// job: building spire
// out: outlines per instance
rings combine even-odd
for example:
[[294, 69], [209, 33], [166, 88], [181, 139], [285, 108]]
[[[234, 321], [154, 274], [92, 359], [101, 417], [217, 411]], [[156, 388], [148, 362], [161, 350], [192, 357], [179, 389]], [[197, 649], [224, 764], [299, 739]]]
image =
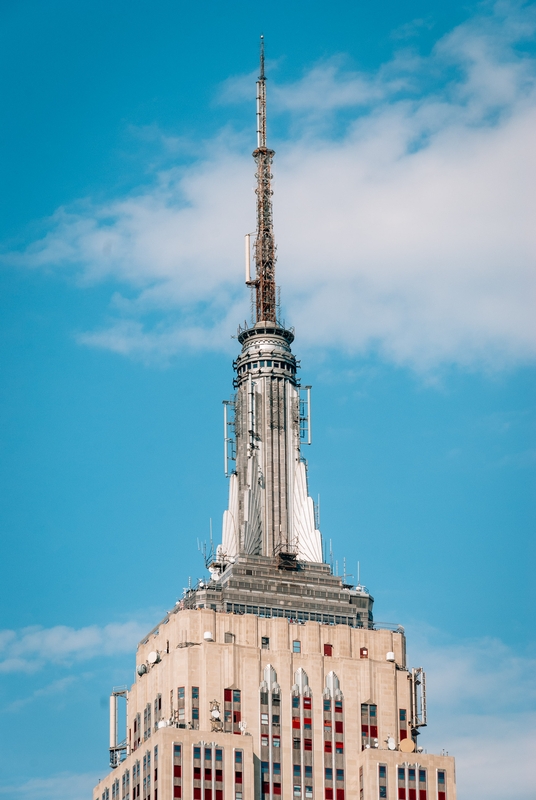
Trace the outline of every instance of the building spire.
[[257, 180], [257, 223], [255, 243], [254, 247], [256, 268], [256, 277], [254, 283], [256, 291], [256, 322], [263, 321], [276, 322], [275, 247], [273, 228], [272, 196], [271, 181], [271, 165], [275, 152], [266, 146], [266, 81], [264, 67], [264, 36], [260, 38], [260, 72], [257, 84], [257, 147], [253, 154], [257, 168], [256, 176]]

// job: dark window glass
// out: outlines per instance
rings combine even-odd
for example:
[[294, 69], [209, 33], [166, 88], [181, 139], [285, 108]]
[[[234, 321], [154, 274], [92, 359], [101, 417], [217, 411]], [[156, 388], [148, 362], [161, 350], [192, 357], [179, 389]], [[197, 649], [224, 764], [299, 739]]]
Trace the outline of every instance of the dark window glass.
[[194, 759], [200, 759], [201, 757], [201, 752], [200, 747], [194, 747]]
[[242, 752], [241, 750], [237, 750], [235, 753], [235, 763], [242, 763]]
[[379, 777], [382, 778], [386, 778], [386, 766], [382, 765], [380, 765], [379, 768]]
[[333, 778], [333, 772], [332, 768], [325, 768], [325, 779], [328, 780], [332, 780]]
[[292, 698], [292, 707], [295, 708], [299, 708], [300, 703], [299, 699], [300, 698], [295, 696], [295, 697]]
[[199, 697], [199, 687], [192, 686], [192, 698], [194, 699], [198, 699]]
[[233, 702], [236, 703], [240, 703], [241, 701], [241, 694], [240, 690], [233, 690]]

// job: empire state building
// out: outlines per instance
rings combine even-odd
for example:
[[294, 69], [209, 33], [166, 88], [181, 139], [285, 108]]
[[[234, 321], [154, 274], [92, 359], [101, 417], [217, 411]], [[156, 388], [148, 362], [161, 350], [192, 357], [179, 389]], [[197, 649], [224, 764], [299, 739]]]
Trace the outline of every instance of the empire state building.
[[[253, 241], [246, 236], [246, 282], [254, 295], [254, 318], [237, 332], [241, 350], [234, 364], [234, 395], [225, 404], [225, 462], [229, 483], [229, 504], [223, 516], [222, 542], [207, 561], [209, 577], [193, 588], [137, 646], [135, 682], [131, 687], [114, 687], [110, 699], [110, 774], [95, 787], [93, 800], [266, 800], [300, 798], [304, 800], [456, 800], [454, 758], [424, 753], [418, 737], [426, 722], [425, 671], [407, 666], [405, 633], [401, 626], [374, 623], [373, 599], [365, 586], [346, 583], [325, 561], [313, 501], [309, 495], [303, 447], [311, 441], [309, 386], [302, 388], [297, 373], [299, 365], [292, 351], [294, 332], [281, 322], [278, 309], [271, 186], [274, 151], [267, 146], [263, 39], [257, 93], [256, 199], [257, 225]], [[126, 719], [118, 719], [126, 703]]]

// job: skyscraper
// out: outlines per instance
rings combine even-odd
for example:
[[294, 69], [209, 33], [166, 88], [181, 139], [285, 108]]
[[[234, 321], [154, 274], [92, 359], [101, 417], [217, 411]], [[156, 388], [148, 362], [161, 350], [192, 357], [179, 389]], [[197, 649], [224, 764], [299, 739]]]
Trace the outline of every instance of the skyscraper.
[[[257, 146], [253, 154], [257, 170], [257, 228], [253, 244], [255, 275], [250, 274], [250, 237], [246, 236], [246, 282], [254, 293], [254, 319], [237, 333], [242, 349], [234, 364], [236, 394], [225, 405], [225, 463], [229, 481], [229, 505], [223, 516], [222, 542], [207, 560], [210, 577], [190, 590], [137, 647], [135, 684], [113, 690], [110, 700], [110, 774], [94, 789], [94, 800], [170, 800], [175, 797], [196, 800], [291, 800], [377, 800], [456, 800], [453, 758], [423, 753], [418, 744], [419, 729], [427, 723], [424, 670], [407, 668], [404, 630], [400, 627], [374, 624], [373, 599], [364, 586], [348, 584], [325, 563], [313, 502], [308, 493], [306, 464], [301, 448], [311, 440], [309, 387], [301, 388], [297, 374], [298, 364], [291, 348], [295, 334], [279, 320], [275, 271], [275, 249], [272, 216], [271, 164], [275, 153], [266, 144], [266, 85], [262, 39], [260, 73], [257, 83]], [[126, 738], [118, 742], [118, 702], [126, 700]]]

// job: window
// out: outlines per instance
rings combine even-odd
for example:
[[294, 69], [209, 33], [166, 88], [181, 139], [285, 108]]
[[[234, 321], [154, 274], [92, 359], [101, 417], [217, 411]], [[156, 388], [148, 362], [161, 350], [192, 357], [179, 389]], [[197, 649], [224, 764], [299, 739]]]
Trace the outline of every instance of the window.
[[336, 780], [339, 781], [343, 781], [344, 779], [344, 769], [337, 769], [336, 772]]
[[192, 689], [192, 699], [199, 699], [199, 687], [193, 686]]
[[312, 766], [306, 765], [304, 769], [305, 778], [311, 778], [312, 780]]
[[298, 738], [294, 738], [293, 741], [293, 749], [295, 749], [299, 750], [300, 748], [300, 739]]
[[280, 746], [280, 737], [276, 735], [274, 735], [272, 739], [272, 743], [274, 748], [279, 748]]
[[264, 735], [262, 735], [261, 738], [261, 746], [268, 746], [269, 742], [268, 736]]
[[299, 785], [294, 785], [294, 796], [301, 797], [301, 786]]
[[325, 744], [324, 742], [325, 748], [325, 752], [330, 753], [332, 752], [332, 744], [331, 740], [325, 740]]
[[273, 774], [276, 775], [280, 775], [281, 773], [281, 764], [278, 762], [273, 762]]
[[295, 708], [299, 708], [300, 703], [300, 699], [298, 696], [294, 696], [292, 699], [292, 707]]
[[303, 701], [303, 705], [304, 709], [310, 709], [312, 708], [312, 704], [311, 699], [310, 697], [304, 697]]
[[368, 648], [364, 647], [361, 647], [360, 650], [360, 658], [368, 658]]
[[200, 747], [194, 747], [194, 759], [200, 759], [201, 757], [201, 751]]
[[274, 714], [272, 717], [272, 721], [273, 725], [278, 726], [279, 726], [280, 722], [280, 716]]
[[446, 800], [446, 773], [442, 770], [438, 770], [437, 775], [438, 795], [437, 800]]
[[224, 642], [227, 643], [234, 643], [235, 639], [235, 637], [233, 633], [229, 632], [225, 632], [224, 637]]
[[301, 775], [301, 766], [298, 764], [294, 764], [293, 767], [293, 775], [296, 777], [300, 777]]
[[301, 653], [301, 642], [298, 640], [294, 640], [293, 643], [293, 653]]
[[267, 713], [261, 713], [261, 725], [268, 725], [269, 723], [269, 717]]
[[325, 780], [333, 781], [333, 772], [332, 768], [325, 768]]
[[199, 718], [199, 708], [195, 707], [193, 708], [192, 709], [192, 719], [194, 720], [198, 720]]
[[304, 750], [307, 751], [312, 751], [312, 739], [305, 738], [304, 741]]
[[324, 711], [330, 711], [331, 709], [331, 702], [328, 698], [327, 700], [324, 700]]
[[205, 760], [211, 761], [212, 757], [212, 753], [210, 748], [206, 748], [205, 751]]
[[178, 692], [177, 692], [179, 700], [180, 699], [184, 699], [185, 697], [185, 687], [178, 687]]
[[268, 650], [270, 645], [270, 641], [269, 637], [261, 637], [261, 647], [262, 649], [266, 649]]
[[306, 786], [305, 789], [305, 796], [307, 799], [312, 798], [313, 798], [313, 790], [312, 786]]
[[324, 644], [324, 656], [332, 657], [333, 653], [333, 645], [331, 644]]
[[344, 743], [341, 741], [337, 741], [335, 744], [335, 752], [338, 754], [343, 754], [344, 752]]
[[240, 703], [241, 701], [241, 694], [240, 690], [233, 690], [233, 703]]
[[242, 763], [242, 752], [241, 750], [237, 750], [236, 752], [235, 750], [235, 763]]

